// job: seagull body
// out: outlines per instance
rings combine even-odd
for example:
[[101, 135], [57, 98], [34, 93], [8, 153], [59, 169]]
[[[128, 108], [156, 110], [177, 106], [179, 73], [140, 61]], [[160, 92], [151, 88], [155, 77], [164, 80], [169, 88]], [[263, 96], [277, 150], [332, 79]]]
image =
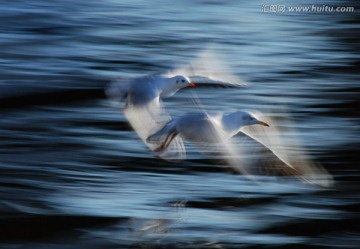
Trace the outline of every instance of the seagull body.
[[260, 124], [265, 126], [269, 126], [268, 124], [257, 119], [252, 113], [240, 111], [238, 111], [228, 114], [223, 113], [215, 115], [210, 115], [206, 113], [191, 113], [181, 116], [170, 121], [160, 130], [147, 138], [147, 141], [151, 143], [161, 143], [160, 147], [155, 150], [160, 151], [166, 150], [168, 146], [175, 137], [179, 136], [189, 141], [207, 143], [220, 143], [229, 139], [240, 132], [241, 128], [248, 125]]
[[122, 98], [126, 98], [126, 106], [130, 105], [137, 106], [144, 106], [153, 101], [159, 102], [161, 97], [169, 97], [175, 94], [179, 90], [186, 87], [194, 87], [195, 83], [191, 82], [186, 76], [178, 75], [171, 77], [167, 77], [160, 75], [156, 74], [130, 79], [118, 79], [113, 82], [111, 87], [107, 90], [107, 94], [112, 97]]

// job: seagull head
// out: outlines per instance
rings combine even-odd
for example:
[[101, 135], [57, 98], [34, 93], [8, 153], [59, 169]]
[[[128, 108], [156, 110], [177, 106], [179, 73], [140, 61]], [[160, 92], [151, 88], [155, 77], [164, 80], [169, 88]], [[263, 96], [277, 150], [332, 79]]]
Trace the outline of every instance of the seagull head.
[[181, 75], [179, 75], [169, 78], [165, 78], [164, 84], [163, 84], [161, 88], [162, 88], [161, 96], [163, 97], [167, 97], [171, 96], [177, 92], [179, 90], [186, 87], [195, 87], [195, 83], [191, 82], [189, 78], [186, 77]]
[[181, 89], [181, 88], [190, 87], [194, 87], [196, 86], [194, 82], [191, 82], [189, 78], [185, 76], [179, 75], [176, 76], [172, 78], [173, 80], [174, 85], [175, 83], [176, 88]]
[[237, 130], [238, 129], [244, 126], [254, 125], [258, 125], [269, 126], [267, 123], [261, 120], [253, 113], [245, 111], [237, 111], [224, 116], [223, 123], [225, 123], [225, 124], [228, 128]]
[[246, 126], [257, 125], [269, 126], [266, 122], [259, 120], [253, 113], [244, 111], [236, 111], [229, 114], [223, 114], [221, 121], [223, 129], [230, 134], [232, 134], [229, 136], [233, 136], [236, 134], [240, 131], [242, 127]]
[[265, 126], [269, 127], [269, 124], [265, 122], [258, 119], [255, 114], [254, 114], [250, 112], [242, 112], [242, 116], [243, 124], [246, 125], [254, 125], [256, 124]]

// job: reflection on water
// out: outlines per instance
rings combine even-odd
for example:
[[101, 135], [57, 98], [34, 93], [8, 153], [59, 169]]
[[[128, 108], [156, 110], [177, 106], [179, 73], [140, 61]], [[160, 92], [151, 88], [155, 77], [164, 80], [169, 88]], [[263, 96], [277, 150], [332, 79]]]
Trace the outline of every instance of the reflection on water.
[[[357, 190], [359, 186], [358, 156], [359, 106], [358, 93], [359, 49], [355, 33], [359, 20], [355, 13], [339, 14], [320, 13], [274, 14], [261, 12], [261, 3], [202, 1], [169, 4], [159, 0], [150, 5], [144, 2], [112, 1], [77, 3], [69, 2], [32, 1], [7, 1], [1, 6], [0, 59], [1, 68], [0, 91], [0, 169], [1, 248], [98, 248], [121, 247], [146, 248], [184, 248], [297, 247], [318, 248], [323, 247], [356, 248], [359, 242], [358, 216], [359, 200]], [[138, 76], [151, 72], [166, 70], [191, 60], [209, 43], [216, 44], [216, 49], [225, 55], [234, 73], [249, 84], [248, 88], [235, 89], [197, 88], [196, 92], [208, 109], [231, 112], [236, 109], [285, 110], [290, 112], [293, 127], [298, 131], [300, 142], [314, 160], [322, 164], [335, 178], [334, 188], [318, 188], [292, 179], [273, 176], [259, 176], [259, 181], [254, 182], [225, 168], [222, 161], [206, 157], [190, 147], [187, 160], [181, 162], [160, 160], [152, 155], [132, 131], [121, 112], [106, 100], [103, 91], [108, 81], [116, 77]], [[192, 110], [191, 90], [183, 90], [164, 103], [172, 116]], [[282, 111], [274, 114], [281, 121]], [[331, 1], [335, 5], [345, 5], [339, 1]]]

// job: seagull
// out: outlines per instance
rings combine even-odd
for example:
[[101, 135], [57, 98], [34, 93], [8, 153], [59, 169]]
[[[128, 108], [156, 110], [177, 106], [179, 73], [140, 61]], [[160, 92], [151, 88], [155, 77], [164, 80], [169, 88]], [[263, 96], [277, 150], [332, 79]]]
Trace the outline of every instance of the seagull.
[[[226, 113], [222, 112], [214, 115], [211, 115], [205, 111], [197, 113], [188, 113], [168, 121], [164, 126], [154, 133], [147, 137], [146, 142], [158, 145], [153, 151], [160, 152], [166, 151], [173, 140], [179, 137], [198, 144], [208, 146], [213, 145], [216, 152], [220, 153], [230, 167], [236, 171], [248, 175], [253, 174], [244, 159], [248, 155], [240, 147], [244, 147], [246, 144], [239, 146], [231, 139], [238, 134], [241, 133], [264, 147], [271, 152], [273, 157], [263, 160], [267, 167], [272, 167], [271, 163], [275, 162], [274, 158], [281, 162], [281, 167], [277, 166], [267, 171], [275, 170], [282, 174], [287, 175], [296, 176], [306, 182], [317, 185], [328, 187], [332, 185], [332, 179], [325, 169], [311, 161], [296, 143], [293, 140], [291, 146], [283, 139], [275, 121], [270, 123], [263, 121], [267, 118], [259, 112], [236, 111], [231, 113]], [[257, 155], [252, 147], [248, 154]]]
[[269, 127], [269, 124], [263, 121], [258, 120], [252, 113], [243, 111], [238, 111], [228, 114], [223, 113], [212, 116], [207, 113], [189, 113], [173, 119], [165, 124], [161, 129], [147, 138], [148, 143], [157, 143], [161, 140], [161, 145], [154, 151], [163, 151], [167, 149], [172, 140], [176, 138], [178, 135], [187, 140], [195, 142], [210, 143], [220, 143], [225, 140], [227, 140], [239, 133], [242, 127], [257, 124]]
[[[153, 150], [154, 145], [150, 144], [145, 141], [147, 136], [155, 129], [159, 126], [170, 120], [170, 116], [166, 112], [159, 99], [172, 96], [181, 89], [187, 87], [195, 87], [195, 83], [190, 81], [188, 77], [181, 75], [177, 75], [170, 77], [158, 74], [154, 74], [136, 78], [128, 79], [118, 79], [114, 82], [112, 82], [110, 87], [106, 90], [106, 94], [112, 98], [123, 99], [125, 103], [123, 108], [123, 112], [130, 124], [139, 136], [150, 149]], [[165, 153], [157, 153], [157, 155], [165, 159], [168, 158], [182, 158], [185, 152], [182, 138], [179, 137], [172, 142], [169, 150]]]

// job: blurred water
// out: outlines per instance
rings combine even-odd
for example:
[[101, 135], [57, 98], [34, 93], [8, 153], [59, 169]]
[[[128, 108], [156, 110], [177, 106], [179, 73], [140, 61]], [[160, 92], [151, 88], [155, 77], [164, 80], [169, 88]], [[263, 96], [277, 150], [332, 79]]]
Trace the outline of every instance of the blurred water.
[[[285, 248], [357, 248], [359, 244], [359, 172], [357, 163], [359, 143], [359, 24], [358, 5], [349, 1], [329, 1], [316, 3], [339, 6], [356, 6], [356, 13], [262, 13], [261, 8], [269, 1], [182, 1], [170, 3], [166, 1], [85, 1], [5, 1], [0, 6], [0, 75], [0, 169], [1, 248], [242, 248], [268, 247]], [[335, 188], [322, 189], [274, 177], [263, 177], [260, 185], [238, 175], [231, 174], [218, 162], [190, 150], [189, 159], [183, 162], [167, 162], [155, 158], [137, 138], [118, 109], [111, 106], [105, 98], [103, 90], [109, 80], [119, 76], [135, 76], [168, 69], [191, 60], [203, 49], [214, 44], [217, 51], [224, 54], [235, 73], [250, 85], [245, 89], [196, 89], [207, 108], [216, 110], [253, 109], [265, 110], [277, 108], [289, 112], [303, 144], [312, 156], [335, 176]], [[178, 115], [193, 108], [188, 99], [191, 95], [190, 90], [184, 90], [165, 102], [172, 115]], [[286, 1], [287, 5], [313, 4], [309, 1]]]

